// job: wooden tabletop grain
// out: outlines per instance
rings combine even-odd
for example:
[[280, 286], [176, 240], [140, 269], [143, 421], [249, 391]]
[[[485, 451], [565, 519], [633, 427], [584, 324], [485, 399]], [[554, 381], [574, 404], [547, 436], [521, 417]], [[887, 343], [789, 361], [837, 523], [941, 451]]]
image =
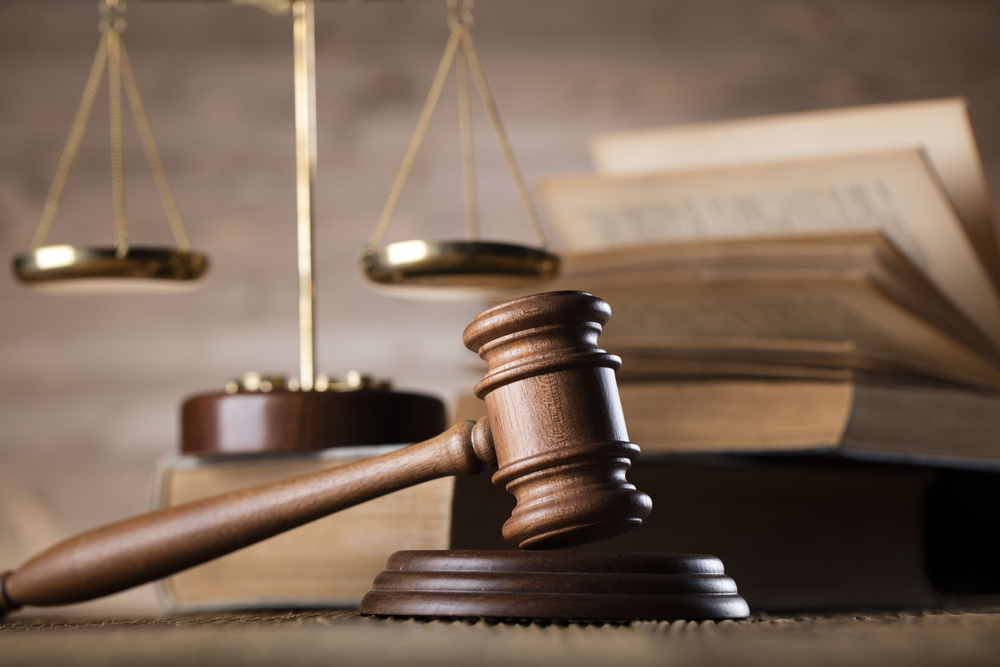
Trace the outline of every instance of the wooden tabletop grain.
[[879, 665], [995, 665], [1000, 654], [1000, 608], [963, 612], [926, 612], [785, 616], [758, 616], [743, 622], [635, 622], [627, 624], [552, 623], [395, 619], [363, 617], [354, 612], [317, 612], [188, 617], [149, 621], [114, 620], [77, 622], [17, 620], [0, 625], [0, 665], [207, 665], [425, 665], [542, 665], [764, 665], [780, 667], [787, 665]]

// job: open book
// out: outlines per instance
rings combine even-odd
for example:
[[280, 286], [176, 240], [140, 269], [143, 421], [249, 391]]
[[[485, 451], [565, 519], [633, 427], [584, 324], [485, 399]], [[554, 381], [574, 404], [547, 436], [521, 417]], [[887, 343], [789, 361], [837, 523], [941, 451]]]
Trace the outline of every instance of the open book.
[[754, 165], [914, 148], [922, 150], [996, 286], [1000, 286], [1000, 250], [997, 212], [989, 187], [965, 100], [961, 98], [944, 99], [824, 110], [607, 134], [593, 139], [592, 153], [598, 172], [610, 175], [633, 175], [714, 169], [722, 167]]
[[[540, 197], [568, 250], [558, 288], [588, 290], [610, 301], [615, 314], [602, 340], [608, 349], [636, 362], [622, 372], [648, 377], [685, 371], [689, 374], [821, 377], [848, 369], [929, 378], [1000, 390], [1000, 255], [997, 251], [995, 213], [961, 99], [824, 112], [612, 135], [595, 140], [597, 163], [612, 174], [552, 177], [539, 184]], [[979, 189], [940, 169], [933, 155], [945, 155], [945, 168], [958, 167]], [[952, 202], [965, 196], [961, 209]]]

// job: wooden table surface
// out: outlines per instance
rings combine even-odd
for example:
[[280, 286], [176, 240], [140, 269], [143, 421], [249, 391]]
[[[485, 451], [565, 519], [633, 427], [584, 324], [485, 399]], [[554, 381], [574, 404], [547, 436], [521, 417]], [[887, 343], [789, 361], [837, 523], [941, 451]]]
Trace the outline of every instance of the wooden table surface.
[[318, 612], [187, 617], [162, 620], [57, 621], [21, 619], [0, 624], [0, 665], [131, 665], [398, 665], [536, 665], [771, 665], [841, 665], [886, 667], [890, 665], [996, 665], [1000, 660], [1000, 608], [961, 612], [925, 612], [784, 616], [757, 616], [745, 622], [652, 622], [576, 624], [396, 619], [362, 617], [354, 612]]

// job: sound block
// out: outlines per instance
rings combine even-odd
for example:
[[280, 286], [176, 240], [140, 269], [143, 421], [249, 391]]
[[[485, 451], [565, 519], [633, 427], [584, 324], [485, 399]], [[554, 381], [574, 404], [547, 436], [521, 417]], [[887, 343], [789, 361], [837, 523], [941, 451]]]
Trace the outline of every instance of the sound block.
[[361, 602], [360, 612], [373, 615], [476, 617], [582, 620], [715, 620], [747, 618], [749, 611], [747, 603], [738, 595], [735, 582], [725, 574], [721, 560], [712, 556], [656, 553], [541, 551], [399, 551], [393, 554]]

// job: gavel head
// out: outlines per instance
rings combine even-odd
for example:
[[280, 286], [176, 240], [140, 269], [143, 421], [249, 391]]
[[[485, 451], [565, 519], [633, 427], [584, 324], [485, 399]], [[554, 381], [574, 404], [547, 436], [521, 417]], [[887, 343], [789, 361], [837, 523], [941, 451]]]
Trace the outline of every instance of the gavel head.
[[489, 363], [489, 370], [474, 392], [486, 401], [493, 444], [499, 469], [492, 478], [495, 485], [504, 487], [516, 497], [517, 505], [502, 531], [506, 540], [526, 549], [558, 548], [604, 539], [638, 527], [651, 510], [651, 499], [626, 481], [626, 472], [640, 448], [629, 442], [614, 375], [622, 360], [597, 347], [597, 338], [612, 312], [606, 302], [583, 292], [549, 292], [516, 299], [483, 312], [464, 330], [464, 343]]

